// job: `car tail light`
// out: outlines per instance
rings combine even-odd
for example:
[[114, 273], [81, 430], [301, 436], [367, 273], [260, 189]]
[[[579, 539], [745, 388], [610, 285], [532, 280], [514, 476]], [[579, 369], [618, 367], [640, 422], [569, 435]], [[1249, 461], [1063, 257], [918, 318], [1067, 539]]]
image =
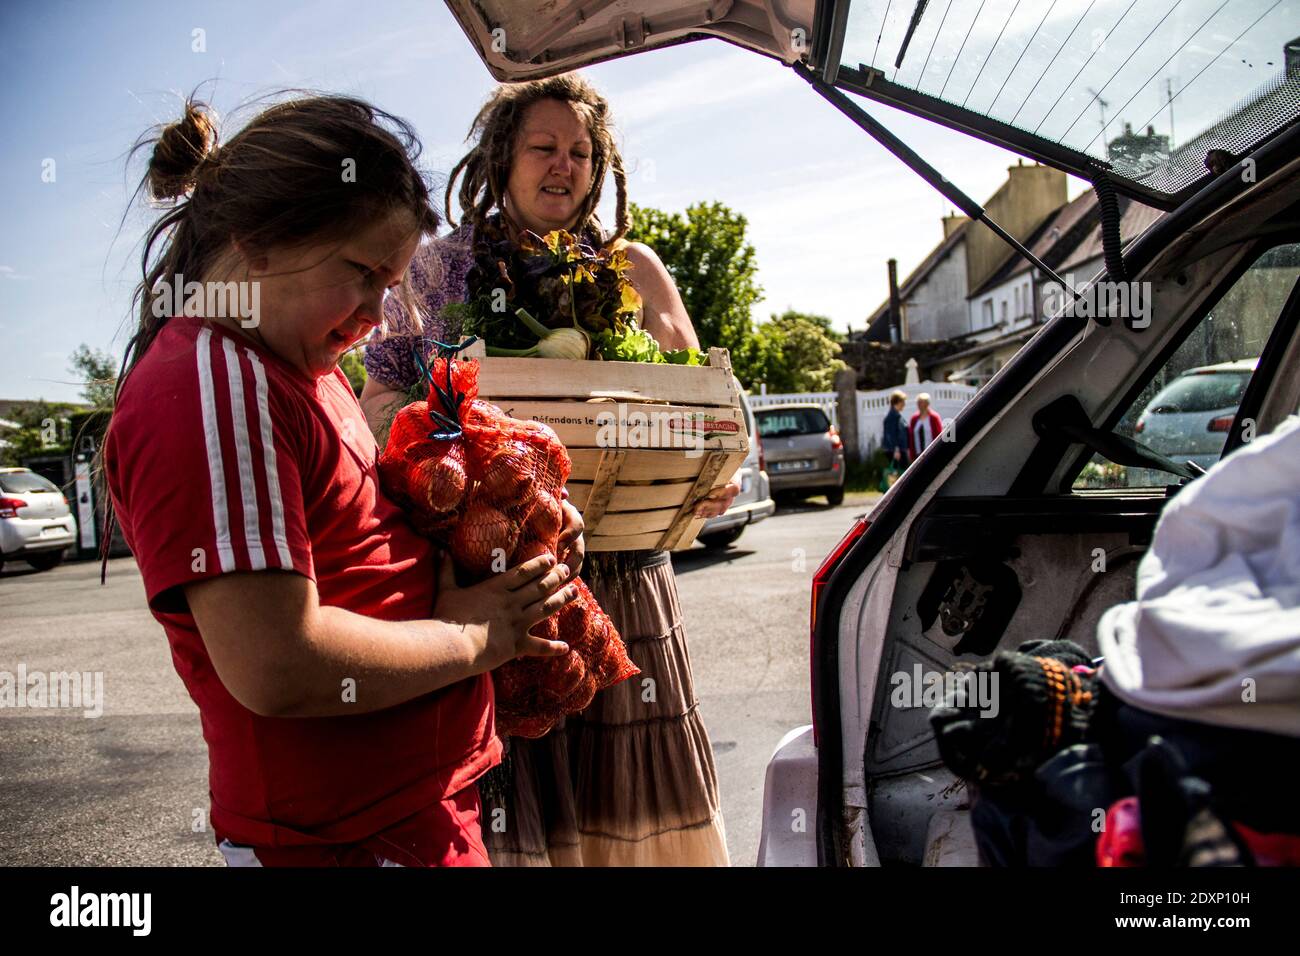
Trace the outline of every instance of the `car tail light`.
[[1235, 417], [1234, 415], [1226, 415], [1212, 419], [1208, 424], [1207, 430], [1211, 432], [1229, 432]]
[[827, 433], [831, 441], [833, 450], [838, 450], [843, 448], [843, 443], [835, 427], [831, 426]]
[[759, 470], [765, 472], [766, 468], [765, 452], [761, 438], [756, 433], [754, 439], [757, 444], [758, 450], [758, 462]]
[[22, 499], [4, 497], [0, 497], [0, 517], [8, 518], [17, 516], [17, 509], [26, 507], [27, 502]]
[[[869, 521], [859, 517], [823, 561], [813, 576], [811, 592], [810, 623], [810, 670], [815, 666], [815, 641], [818, 605], [821, 593], [840, 562], [855, 543], [869, 529]], [[818, 731], [814, 713], [814, 745], [817, 741]]]

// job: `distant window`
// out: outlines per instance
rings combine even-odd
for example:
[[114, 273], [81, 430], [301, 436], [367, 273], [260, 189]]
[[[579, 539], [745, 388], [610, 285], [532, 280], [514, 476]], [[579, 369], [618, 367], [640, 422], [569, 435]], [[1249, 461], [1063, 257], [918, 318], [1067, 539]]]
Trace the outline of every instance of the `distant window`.
[[756, 413], [759, 433], [762, 438], [785, 437], [826, 432], [831, 426], [829, 419], [823, 411], [817, 408], [805, 408], [761, 410]]
[[59, 488], [43, 477], [31, 472], [14, 472], [0, 475], [0, 491], [10, 494], [43, 493], [59, 493]]
[[982, 314], [980, 328], [993, 326], [994, 318], [994, 308], [991, 300], [987, 300], [982, 303]]
[[1158, 415], [1216, 411], [1235, 412], [1250, 378], [1250, 371], [1202, 371], [1196, 370], [1183, 373], [1152, 399], [1146, 410], [1150, 414]]
[[1006, 300], [1002, 300], [1001, 305], [1001, 319], [1004, 324], [1007, 320], [1008, 316], [1008, 304]]
[[1015, 304], [1015, 313], [1017, 317], [1021, 314], [1021, 289], [1018, 285], [1014, 290]]

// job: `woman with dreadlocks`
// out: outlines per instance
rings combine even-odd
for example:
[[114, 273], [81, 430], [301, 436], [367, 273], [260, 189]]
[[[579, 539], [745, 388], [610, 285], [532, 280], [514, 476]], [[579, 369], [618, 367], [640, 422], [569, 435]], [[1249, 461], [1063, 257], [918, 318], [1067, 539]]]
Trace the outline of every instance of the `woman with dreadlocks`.
[[[484, 787], [484, 838], [495, 865], [728, 865], [712, 752], [695, 695], [673, 570], [667, 551], [635, 551], [589, 556], [583, 572], [600, 604], [613, 619], [642, 675], [599, 693], [591, 705], [537, 741], [512, 738], [504, 771]], [[577, 74], [568, 74], [544, 80], [500, 86], [477, 115], [469, 135], [474, 147], [454, 166], [445, 193], [449, 221], [457, 179], [463, 176], [458, 195], [462, 222], [450, 236], [424, 247], [410, 266], [420, 316], [409, 316], [399, 303], [389, 307], [386, 330], [376, 330], [366, 352], [369, 379], [361, 400], [373, 429], [380, 435], [419, 378], [411, 345], [426, 351], [459, 334], [438, 318], [443, 308], [495, 273], [490, 249], [529, 230], [540, 235], [563, 228], [596, 247], [623, 247], [632, 266], [629, 276], [644, 302], [643, 325], [666, 350], [699, 345], [677, 288], [653, 249], [623, 240], [628, 229], [626, 176], [613, 138], [607, 101]], [[615, 230], [606, 234], [595, 214], [606, 174], [612, 172], [617, 191]], [[695, 511], [705, 517], [723, 513], [740, 488], [736, 482], [715, 488]]]

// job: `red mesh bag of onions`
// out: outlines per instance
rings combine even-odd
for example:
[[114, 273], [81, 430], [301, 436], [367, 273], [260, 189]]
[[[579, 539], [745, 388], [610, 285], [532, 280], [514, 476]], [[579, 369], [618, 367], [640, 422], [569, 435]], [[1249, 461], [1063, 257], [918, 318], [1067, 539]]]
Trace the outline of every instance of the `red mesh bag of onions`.
[[[544, 553], [555, 555], [563, 520], [560, 496], [572, 468], [568, 452], [550, 427], [540, 423], [509, 418], [495, 406], [477, 398], [478, 362], [450, 358], [460, 348], [444, 346], [425, 373], [430, 383], [428, 398], [405, 406], [395, 415], [379, 465], [381, 482], [387, 494], [406, 510], [414, 528], [444, 545], [456, 563], [460, 577], [473, 583]], [[533, 738], [542, 736], [564, 716], [585, 709], [596, 692], [638, 673], [614, 625], [581, 579], [574, 579], [579, 597], [531, 630], [534, 635], [568, 643], [571, 652], [559, 658], [519, 658], [494, 670], [497, 732]]]

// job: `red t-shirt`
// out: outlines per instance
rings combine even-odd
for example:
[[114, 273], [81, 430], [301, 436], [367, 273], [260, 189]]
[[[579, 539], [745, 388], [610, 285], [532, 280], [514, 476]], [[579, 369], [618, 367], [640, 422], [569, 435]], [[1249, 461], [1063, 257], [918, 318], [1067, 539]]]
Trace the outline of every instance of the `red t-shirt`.
[[219, 836], [244, 845], [295, 846], [358, 842], [456, 793], [500, 760], [501, 743], [494, 733], [491, 680], [485, 674], [382, 711], [328, 718], [272, 718], [255, 715], [232, 698], [215, 672], [183, 595], [182, 585], [234, 571], [283, 569], [315, 580], [320, 602], [383, 620], [427, 619], [432, 615], [436, 586], [436, 550], [410, 528], [399, 508], [383, 494], [378, 483], [377, 446], [347, 379], [339, 369], [314, 381], [251, 342], [203, 319], [179, 317], [168, 321], [123, 385], [104, 450], [108, 483], [125, 539], [136, 556], [152, 612], [167, 632], [175, 667], [199, 709], [209, 751], [212, 823]]

